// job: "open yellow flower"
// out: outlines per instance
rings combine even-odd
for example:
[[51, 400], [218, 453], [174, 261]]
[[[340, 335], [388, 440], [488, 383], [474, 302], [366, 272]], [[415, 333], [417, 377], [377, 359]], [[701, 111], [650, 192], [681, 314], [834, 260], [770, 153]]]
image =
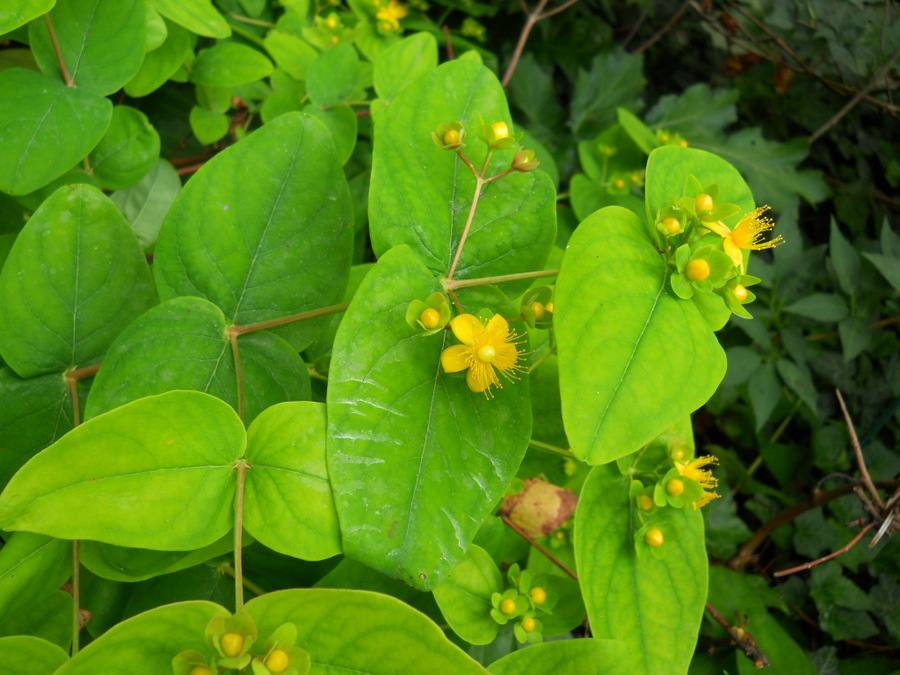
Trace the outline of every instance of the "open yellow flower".
[[743, 217], [735, 228], [731, 230], [721, 222], [702, 222], [704, 227], [722, 236], [724, 240], [723, 245], [724, 252], [729, 255], [736, 266], [743, 268], [743, 258], [742, 249], [753, 250], [759, 250], [772, 248], [784, 242], [782, 235], [768, 241], [760, 242], [761, 235], [774, 227], [774, 222], [770, 219], [760, 215], [770, 208], [763, 205]]
[[710, 455], [706, 455], [695, 459], [686, 463], [676, 461], [675, 465], [678, 471], [681, 475], [693, 480], [699, 484], [704, 490], [703, 496], [693, 504], [695, 509], [702, 507], [714, 499], [721, 497], [717, 493], [713, 491], [717, 484], [717, 480], [708, 469], [701, 468], [709, 464], [718, 464], [717, 458]]
[[376, 18], [387, 23], [395, 30], [399, 30], [399, 19], [406, 17], [409, 13], [407, 6], [397, 0], [389, 0], [388, 4], [381, 1], [375, 3], [378, 10], [376, 14]]
[[518, 379], [514, 373], [523, 368], [517, 363], [521, 352], [517, 349], [519, 335], [510, 331], [508, 323], [501, 315], [494, 315], [485, 325], [476, 317], [470, 314], [463, 314], [456, 317], [449, 324], [455, 336], [462, 344], [449, 347], [441, 353], [441, 361], [444, 371], [449, 373], [458, 372], [468, 369], [466, 380], [469, 389], [474, 392], [483, 392], [490, 397], [490, 386], [503, 387], [494, 369], [509, 380]]

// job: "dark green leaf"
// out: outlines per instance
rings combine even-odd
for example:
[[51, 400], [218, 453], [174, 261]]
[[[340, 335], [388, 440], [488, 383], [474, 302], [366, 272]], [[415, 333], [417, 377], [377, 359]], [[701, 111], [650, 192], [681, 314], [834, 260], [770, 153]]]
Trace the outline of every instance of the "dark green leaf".
[[829, 248], [840, 286], [845, 293], [852, 297], [858, 293], [860, 281], [860, 261], [859, 254], [848, 240], [843, 235], [833, 217], [831, 221], [830, 241]]
[[167, 21], [167, 34], [166, 41], [158, 48], [146, 54], [139, 70], [129, 82], [124, 85], [125, 92], [130, 96], [135, 98], [145, 96], [162, 86], [184, 63], [193, 52], [192, 43], [192, 34], [180, 25]]
[[11, 636], [0, 638], [0, 656], [6, 675], [51, 675], [56, 672], [58, 668], [68, 660], [68, 654], [55, 644], [36, 637], [26, 636]]
[[784, 311], [822, 322], [829, 323], [838, 322], [847, 317], [849, 311], [846, 302], [839, 294], [815, 293], [785, 306]]
[[82, 564], [93, 573], [105, 579], [123, 582], [135, 582], [174, 572], [203, 563], [211, 559], [233, 551], [234, 534], [230, 532], [208, 546], [189, 551], [159, 551], [141, 548], [123, 547], [92, 541], [83, 541], [80, 545], [80, 559]]
[[900, 258], [898, 258], [882, 254], [868, 253], [862, 254], [868, 259], [896, 291], [900, 293]]
[[572, 128], [576, 134], [591, 134], [615, 122], [616, 109], [621, 107], [633, 111], [639, 108], [638, 98], [647, 83], [643, 75], [643, 56], [639, 54], [629, 54], [621, 50], [617, 50], [594, 56], [589, 70], [579, 70], [571, 105]]
[[72, 574], [72, 542], [19, 531], [8, 538], [0, 553], [0, 621], [13, 621], [30, 605], [45, 602]]
[[110, 125], [105, 135], [90, 154], [89, 159], [93, 173], [104, 189], [114, 190], [126, 188], [135, 184], [147, 174], [158, 160], [160, 149], [160, 137], [144, 114], [131, 107], [121, 105], [115, 107]]

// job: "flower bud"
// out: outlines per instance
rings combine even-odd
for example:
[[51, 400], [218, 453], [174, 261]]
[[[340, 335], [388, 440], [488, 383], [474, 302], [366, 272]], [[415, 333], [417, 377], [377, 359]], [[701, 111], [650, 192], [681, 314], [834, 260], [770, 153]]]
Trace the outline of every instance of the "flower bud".
[[708, 262], [701, 258], [696, 258], [688, 263], [685, 269], [685, 276], [691, 281], [699, 282], [707, 279], [710, 275], [710, 266]]
[[515, 155], [512, 162], [512, 168], [517, 171], [522, 172], [529, 172], [536, 168], [540, 165], [540, 161], [535, 158], [535, 152], [532, 150], [525, 150], [524, 148], [520, 148]]
[[710, 211], [714, 208], [714, 203], [713, 198], [708, 194], [704, 193], [699, 195], [695, 199], [695, 207], [697, 211]]
[[463, 140], [465, 136], [465, 130], [462, 124], [458, 121], [454, 121], [448, 124], [443, 123], [438, 125], [436, 131], [431, 134], [433, 140], [438, 147], [445, 150], [456, 150], [464, 146]]
[[647, 545], [654, 548], [660, 547], [664, 542], [664, 535], [658, 528], [651, 528], [646, 531], [644, 539]]
[[733, 291], [735, 297], [738, 301], [742, 303], [746, 301], [748, 297], [749, 293], [747, 289], [742, 284], [738, 284]]
[[529, 595], [536, 605], [543, 604], [547, 598], [547, 594], [545, 589], [539, 586], [536, 586], [530, 590]]

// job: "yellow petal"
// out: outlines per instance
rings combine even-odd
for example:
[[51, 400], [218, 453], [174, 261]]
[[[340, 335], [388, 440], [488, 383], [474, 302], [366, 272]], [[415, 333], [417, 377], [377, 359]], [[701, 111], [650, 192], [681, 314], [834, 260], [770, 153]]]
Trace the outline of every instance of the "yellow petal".
[[703, 222], [702, 226], [723, 237], [723, 238], [729, 236], [731, 232], [728, 227], [724, 225], [720, 220], [716, 222]]
[[469, 369], [466, 378], [467, 384], [470, 390], [477, 393], [483, 392], [490, 389], [491, 385], [496, 385], [502, 387], [491, 365], [477, 360]]
[[455, 345], [443, 350], [441, 357], [441, 363], [445, 372], [450, 373], [459, 372], [469, 367], [471, 362], [470, 355], [470, 349], [464, 345]]
[[498, 314], [495, 314], [488, 322], [485, 329], [490, 334], [499, 336], [505, 340], [509, 331], [508, 323], [505, 318]]
[[739, 267], [743, 267], [743, 255], [742, 251], [733, 241], [731, 237], [726, 237], [723, 242], [723, 247], [724, 251], [732, 260], [735, 266]]
[[483, 333], [485, 329], [478, 318], [470, 314], [461, 314], [453, 319], [450, 324], [453, 333], [464, 345], [473, 346]]

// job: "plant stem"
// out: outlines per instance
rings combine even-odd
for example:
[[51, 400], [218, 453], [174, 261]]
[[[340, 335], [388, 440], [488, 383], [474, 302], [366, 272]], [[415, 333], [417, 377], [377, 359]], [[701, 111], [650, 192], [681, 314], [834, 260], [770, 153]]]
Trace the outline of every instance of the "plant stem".
[[236, 605], [236, 612], [240, 612], [243, 606], [243, 586], [242, 553], [242, 529], [245, 474], [248, 464], [241, 458], [236, 464], [237, 474], [237, 490], [235, 504], [234, 539], [234, 570]]
[[473, 221], [481, 191], [484, 184], [484, 180], [480, 175], [476, 175], [476, 186], [474, 195], [466, 223], [453, 261], [447, 279], [451, 281], [457, 268], [463, 249], [466, 240], [468, 236], [471, 225]]
[[73, 657], [79, 652], [81, 623], [80, 606], [80, 565], [79, 540], [73, 540], [73, 569], [72, 584], [73, 606], [73, 628], [71, 654]]
[[67, 374], [66, 378], [72, 400], [73, 426], [78, 427], [80, 424], [80, 403], [78, 393], [77, 384], [78, 380]]
[[229, 330], [236, 335], [240, 335], [256, 331], [268, 329], [285, 325], [299, 321], [311, 319], [344, 311], [349, 307], [349, 303], [344, 303], [340, 304], [276, 319], [241, 325], [232, 325]]
[[49, 14], [44, 14], [43, 18], [45, 22], [57, 57], [61, 72], [65, 82], [68, 87], [74, 87], [75, 83], [71, 77], [65, 63], [61, 50], [60, 45], [51, 21]]
[[846, 545], [840, 549], [818, 559], [795, 567], [775, 572], [772, 576], [777, 577], [785, 576], [800, 571], [806, 570], [839, 556], [848, 551], [859, 542], [860, 539], [871, 529], [875, 526], [875, 522], [870, 522]]
[[[243, 583], [243, 587], [255, 595], [259, 596], [263, 595], [267, 592], [257, 584], [244, 577], [242, 583]], [[234, 568], [231, 564], [225, 563], [221, 568], [223, 573], [236, 580], [236, 576]]]
[[560, 448], [556, 446], [533, 439], [529, 440], [529, 445], [539, 450], [560, 456], [566, 459], [573, 459], [573, 455], [571, 451]]
[[245, 400], [244, 385], [242, 367], [239, 350], [238, 339], [239, 333], [233, 330], [229, 330], [228, 335], [231, 345], [234, 359], [238, 393], [238, 411], [241, 422], [245, 421]]
[[533, 373], [548, 357], [554, 353], [554, 351], [552, 348], [548, 348], [544, 354], [540, 357], [534, 363], [529, 366], [528, 371], [529, 374]]
[[549, 0], [540, 0], [536, 9], [532, 12], [527, 12], [525, 25], [522, 30], [509, 65], [504, 74], [501, 84], [503, 88], [507, 87], [514, 73], [530, 33], [535, 23], [541, 18], [539, 15]]
[[558, 276], [559, 270], [543, 270], [537, 271], [511, 274], [473, 279], [457, 280], [453, 280], [449, 278], [444, 281], [444, 288], [448, 291], [455, 290], [461, 288], [490, 284], [502, 283], [510, 281], [550, 277]]
[[501, 515], [502, 520], [522, 537], [531, 545], [538, 550], [563, 571], [574, 580], [578, 581], [578, 576], [570, 570], [544, 547], [539, 544], [531, 537], [520, 528], [505, 515]]

